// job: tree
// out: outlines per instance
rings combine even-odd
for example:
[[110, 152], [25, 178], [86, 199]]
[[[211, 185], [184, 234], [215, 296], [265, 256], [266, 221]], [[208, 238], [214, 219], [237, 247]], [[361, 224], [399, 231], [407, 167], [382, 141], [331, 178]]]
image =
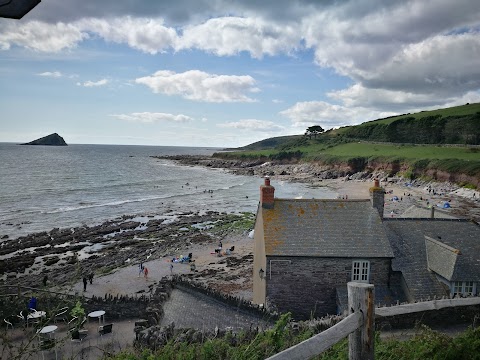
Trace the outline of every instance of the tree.
[[313, 125], [315, 126], [311, 126], [306, 129], [305, 136], [308, 136], [310, 140], [311, 138], [312, 134], [316, 139], [317, 134], [318, 135], [325, 131], [324, 130], [321, 126], [317, 125]]

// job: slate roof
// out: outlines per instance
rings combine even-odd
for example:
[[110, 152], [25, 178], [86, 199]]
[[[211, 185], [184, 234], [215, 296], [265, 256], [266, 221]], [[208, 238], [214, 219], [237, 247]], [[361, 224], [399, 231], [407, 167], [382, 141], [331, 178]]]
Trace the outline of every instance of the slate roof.
[[[465, 220], [435, 219], [419, 219], [385, 218], [384, 222], [395, 257], [392, 261], [392, 270], [401, 271], [410, 293], [415, 300], [420, 300], [428, 297], [448, 295], [448, 290], [438, 281], [434, 272], [428, 270], [425, 236], [435, 239], [448, 246], [461, 251], [456, 259], [451, 279], [465, 281], [480, 281], [480, 228], [478, 224]], [[440, 256], [438, 249], [433, 249], [429, 254], [434, 257], [428, 260], [432, 264], [437, 264], [441, 259], [434, 256]], [[446, 274], [452, 265], [444, 264]]]
[[377, 210], [373, 208], [369, 200], [313, 199], [275, 199], [273, 209], [260, 208], [264, 226], [265, 251], [267, 256], [292, 256], [366, 258], [393, 257], [393, 253], [380, 217]]
[[451, 282], [452, 278], [460, 251], [432, 238], [425, 236], [425, 241], [427, 261], [427, 265], [429, 269], [440, 275]]

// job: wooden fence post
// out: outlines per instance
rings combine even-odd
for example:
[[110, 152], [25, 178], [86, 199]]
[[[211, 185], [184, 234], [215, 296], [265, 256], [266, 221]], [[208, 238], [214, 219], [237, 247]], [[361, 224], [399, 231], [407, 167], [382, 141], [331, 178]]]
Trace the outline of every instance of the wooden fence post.
[[349, 360], [374, 360], [374, 319], [375, 315], [374, 300], [374, 285], [370, 284], [354, 282], [350, 282], [347, 284], [348, 292], [348, 300], [349, 314], [359, 312], [363, 315], [362, 316], [360, 321], [362, 321], [358, 329], [353, 332], [349, 335]]

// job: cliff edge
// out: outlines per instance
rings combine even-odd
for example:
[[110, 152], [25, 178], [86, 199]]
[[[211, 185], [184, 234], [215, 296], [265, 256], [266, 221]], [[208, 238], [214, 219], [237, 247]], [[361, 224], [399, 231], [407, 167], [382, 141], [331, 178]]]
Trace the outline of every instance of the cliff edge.
[[35, 140], [28, 143], [20, 144], [23, 145], [40, 145], [59, 146], [67, 146], [67, 144], [62, 137], [57, 134], [58, 133], [54, 133], [49, 135]]

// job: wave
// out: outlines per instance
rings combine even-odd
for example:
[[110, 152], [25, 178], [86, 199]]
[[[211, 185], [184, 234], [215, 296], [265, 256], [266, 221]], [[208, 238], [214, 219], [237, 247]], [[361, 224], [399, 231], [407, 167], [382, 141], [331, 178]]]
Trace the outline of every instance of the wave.
[[237, 184], [235, 184], [230, 186], [222, 187], [216, 190], [227, 190], [240, 187], [244, 186], [247, 183], [245, 182]]
[[91, 208], [105, 207], [116, 206], [122, 205], [130, 203], [135, 203], [155, 200], [166, 199], [178, 196], [178, 195], [166, 195], [162, 196], [155, 196], [136, 199], [132, 199], [113, 201], [105, 203], [101, 203], [97, 204], [91, 203], [90, 204], [83, 202], [80, 203], [76, 206], [69, 206], [63, 207], [48, 211], [44, 211], [41, 213], [48, 214], [52, 214], [64, 212], [83, 210]]

